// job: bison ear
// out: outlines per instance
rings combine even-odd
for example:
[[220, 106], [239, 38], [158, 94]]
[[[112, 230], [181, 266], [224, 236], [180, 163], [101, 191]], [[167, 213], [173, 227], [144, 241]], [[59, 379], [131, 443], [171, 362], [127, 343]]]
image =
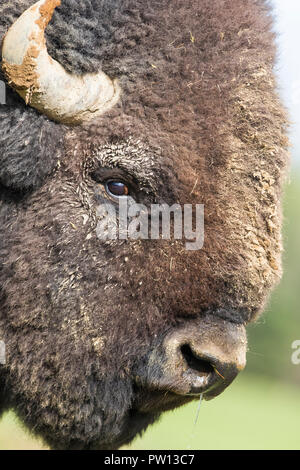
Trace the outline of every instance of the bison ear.
[[49, 120], [24, 104], [22, 100], [13, 92], [7, 89], [6, 104], [0, 106], [0, 184], [5, 187], [15, 191], [25, 192], [36, 189], [41, 186], [45, 179], [56, 166], [62, 141], [62, 129], [54, 123]]

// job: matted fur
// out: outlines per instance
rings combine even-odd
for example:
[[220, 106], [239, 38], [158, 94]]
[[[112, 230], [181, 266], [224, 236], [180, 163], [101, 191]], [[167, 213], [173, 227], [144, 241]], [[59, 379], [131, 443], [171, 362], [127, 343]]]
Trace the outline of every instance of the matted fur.
[[[0, 337], [7, 343], [7, 366], [2, 368], [3, 407], [15, 409], [29, 428], [41, 435], [53, 448], [111, 448], [128, 441], [155, 419], [161, 410], [181, 404], [187, 399], [177, 398], [168, 405], [162, 398], [145, 395], [136, 388], [134, 371], [142, 367], [146, 369], [149, 352], [171, 327], [188, 322], [201, 325], [202, 317], [246, 324], [256, 318], [263, 309], [271, 289], [281, 276], [281, 189], [287, 161], [286, 119], [277, 95], [273, 74], [274, 50], [270, 13], [266, 2], [259, 0], [124, 0], [63, 0], [46, 31], [49, 53], [69, 71], [78, 74], [103, 69], [111, 78], [118, 78], [122, 91], [122, 100], [113, 110], [92, 124], [71, 129], [54, 123], [27, 106], [9, 89], [7, 106], [0, 106], [0, 166], [1, 202], [0, 211]], [[187, 252], [181, 242], [149, 241], [101, 243], [95, 235], [95, 189], [103, 186], [92, 177], [104, 167], [113, 172], [116, 154], [120, 173], [140, 182], [139, 202], [200, 203], [205, 205], [205, 244], [200, 252]], [[24, 9], [32, 4], [31, 0], [3, 0], [0, 7], [0, 37]], [[147, 414], [140, 411], [141, 396], [149, 405]]]

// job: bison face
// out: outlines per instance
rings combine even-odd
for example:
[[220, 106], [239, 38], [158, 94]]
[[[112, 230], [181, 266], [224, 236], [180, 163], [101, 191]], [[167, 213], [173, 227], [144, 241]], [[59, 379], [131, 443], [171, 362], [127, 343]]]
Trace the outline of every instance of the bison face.
[[[79, 112], [72, 92], [68, 112], [61, 111], [64, 92], [59, 91], [59, 103], [54, 103], [45, 78], [38, 79], [44, 66], [26, 60], [16, 66], [7, 51], [2, 65], [7, 82], [36, 110], [26, 106], [13, 91], [8, 92], [7, 108], [1, 107], [1, 126], [0, 287], [0, 338], [6, 342], [7, 360], [1, 371], [4, 408], [13, 407], [28, 426], [55, 448], [69, 449], [114, 448], [124, 444], [154, 421], [160, 413], [200, 396], [210, 400], [226, 388], [244, 366], [246, 346], [245, 325], [256, 318], [263, 307], [270, 289], [280, 277], [280, 191], [285, 158], [284, 116], [275, 95], [272, 74], [272, 39], [265, 9], [251, 1], [230, 3], [220, 11], [218, 1], [205, 2], [196, 8], [193, 2], [154, 2], [151, 6], [137, 0], [122, 6], [113, 1], [102, 18], [100, 8], [90, 2], [65, 0], [49, 24], [48, 47], [66, 69], [58, 69], [62, 80], [70, 79], [70, 72], [92, 72], [103, 48], [106, 52], [101, 78], [105, 92], [91, 112], [91, 102]], [[108, 203], [117, 210], [115, 222], [119, 227], [120, 215], [117, 209], [120, 199], [141, 204], [148, 209], [154, 204], [204, 205], [205, 238], [200, 250], [188, 250], [184, 240], [112, 237], [104, 240], [99, 209]], [[57, 2], [46, 0], [33, 8], [38, 15], [44, 29]], [[51, 68], [56, 62], [45, 54], [45, 43], [37, 38], [41, 56]], [[85, 38], [86, 23], [96, 17], [97, 23]], [[55, 29], [69, 31], [64, 39], [54, 39]], [[77, 28], [82, 27], [84, 41], [79, 48]], [[75, 82], [95, 83], [77, 76]], [[13, 2], [3, 2], [15, 13]], [[24, 73], [31, 72], [28, 86]], [[105, 20], [110, 24], [105, 35]]]

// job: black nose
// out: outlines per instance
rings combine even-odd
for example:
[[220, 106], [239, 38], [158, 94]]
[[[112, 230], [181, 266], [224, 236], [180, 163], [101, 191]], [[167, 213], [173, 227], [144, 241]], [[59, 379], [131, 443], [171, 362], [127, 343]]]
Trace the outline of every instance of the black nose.
[[198, 395], [205, 392], [207, 398], [212, 398], [222, 392], [234, 379], [244, 367], [246, 362], [246, 348], [247, 344], [244, 326], [217, 322], [209, 325], [193, 325], [174, 330], [166, 336], [163, 345], [165, 355], [163, 379], [164, 387], [180, 395]]
[[239, 371], [235, 364], [222, 364], [215, 357], [204, 355], [200, 355], [193, 351], [189, 344], [183, 344], [180, 349], [183, 357], [188, 367], [183, 373], [183, 377], [189, 382], [190, 386], [189, 395], [197, 395], [216, 388], [221, 387], [226, 384], [226, 386], [234, 380]]

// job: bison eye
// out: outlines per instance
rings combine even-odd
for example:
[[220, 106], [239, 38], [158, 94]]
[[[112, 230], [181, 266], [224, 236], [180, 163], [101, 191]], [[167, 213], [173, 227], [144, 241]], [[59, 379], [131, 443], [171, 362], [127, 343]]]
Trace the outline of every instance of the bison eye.
[[127, 196], [129, 195], [129, 189], [127, 185], [123, 182], [119, 181], [110, 181], [112, 180], [105, 182], [105, 187], [107, 194], [116, 198]]

